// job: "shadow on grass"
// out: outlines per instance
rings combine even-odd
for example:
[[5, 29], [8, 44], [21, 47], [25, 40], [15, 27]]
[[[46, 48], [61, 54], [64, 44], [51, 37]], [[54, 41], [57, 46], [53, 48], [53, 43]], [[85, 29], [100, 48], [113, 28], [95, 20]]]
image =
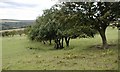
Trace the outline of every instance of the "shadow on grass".
[[54, 47], [48, 50], [71, 50], [75, 48], [72, 46], [69, 47], [65, 47], [61, 49], [55, 49]]
[[[94, 48], [98, 49], [102, 49], [101, 46], [103, 46], [99, 44], [97, 45], [93, 45], [88, 47], [88, 48], [92, 49], [96, 49]], [[107, 49], [115, 47], [115, 49], [117, 45], [118, 47], [118, 44], [108, 44], [108, 48]]]

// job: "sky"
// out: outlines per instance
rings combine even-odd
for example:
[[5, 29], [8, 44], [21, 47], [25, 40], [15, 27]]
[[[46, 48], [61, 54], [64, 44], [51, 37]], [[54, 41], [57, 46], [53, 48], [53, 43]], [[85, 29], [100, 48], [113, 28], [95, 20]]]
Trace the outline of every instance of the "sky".
[[42, 15], [44, 9], [48, 9], [53, 5], [57, 3], [57, 0], [0, 0], [0, 19], [11, 19], [26, 20], [35, 20], [38, 16]]

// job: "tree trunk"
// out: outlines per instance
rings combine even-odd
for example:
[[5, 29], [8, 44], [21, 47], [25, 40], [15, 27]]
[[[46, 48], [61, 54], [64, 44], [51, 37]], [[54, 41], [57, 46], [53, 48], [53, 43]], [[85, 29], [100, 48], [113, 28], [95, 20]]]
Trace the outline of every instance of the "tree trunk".
[[99, 31], [100, 35], [102, 39], [102, 47], [100, 48], [106, 49], [108, 46], [106, 37], [105, 33], [106, 29], [102, 29], [100, 30]]
[[44, 40], [43, 43], [44, 44], [46, 44]]
[[62, 36], [62, 38], [61, 47], [64, 48], [63, 45], [64, 40]]
[[49, 42], [50, 44], [48, 45], [51, 45], [51, 41], [52, 41], [50, 38]]
[[65, 37], [66, 46], [69, 47], [69, 43], [70, 37]]
[[58, 38], [58, 44], [59, 50], [61, 47], [60, 38], [59, 40]]
[[55, 44], [54, 48], [59, 49], [60, 49], [64, 48], [62, 42], [61, 44], [61, 39], [57, 39], [55, 40]]
[[54, 48], [57, 49], [59, 48], [58, 43], [58, 39], [55, 39], [55, 44]]

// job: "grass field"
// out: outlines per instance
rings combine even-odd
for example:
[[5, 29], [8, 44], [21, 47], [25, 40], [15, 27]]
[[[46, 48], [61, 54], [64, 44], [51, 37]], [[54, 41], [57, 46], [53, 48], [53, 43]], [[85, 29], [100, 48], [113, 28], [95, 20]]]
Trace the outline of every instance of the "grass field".
[[[118, 30], [116, 29], [108, 28], [106, 33], [109, 45], [110, 44], [112, 44], [109, 49], [104, 50], [96, 48], [95, 45], [101, 45], [101, 39], [99, 35], [96, 35], [95, 38], [77, 39], [72, 39], [70, 42], [70, 46], [71, 47], [60, 50], [57, 50], [53, 49], [53, 45], [49, 46], [49, 44], [44, 45], [43, 43], [36, 42], [32, 42], [25, 36], [3, 37], [2, 40], [2, 62], [3, 66], [2, 69], [7, 70], [114, 70], [118, 69], [118, 43], [117, 45], [118, 39]], [[30, 48], [35, 48], [33, 49], [28, 49]]]

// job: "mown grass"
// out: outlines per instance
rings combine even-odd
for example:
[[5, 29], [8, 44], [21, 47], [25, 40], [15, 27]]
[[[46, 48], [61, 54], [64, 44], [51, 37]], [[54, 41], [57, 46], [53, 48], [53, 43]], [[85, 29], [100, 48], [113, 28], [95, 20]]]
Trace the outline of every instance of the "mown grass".
[[[104, 50], [96, 48], [95, 45], [101, 45], [101, 39], [99, 35], [96, 35], [95, 38], [88, 38], [82, 39], [84, 38], [78, 39], [72, 39], [70, 42], [70, 46], [69, 48], [65, 47], [65, 48], [61, 50], [57, 50], [53, 49], [53, 45], [45, 44], [37, 42], [31, 42], [26, 36], [4, 37], [2, 39], [2, 62], [3, 66], [2, 69], [7, 70], [117, 70], [118, 68], [118, 43], [117, 45], [118, 39], [118, 30], [116, 29], [108, 28], [106, 33], [109, 45], [110, 44], [112, 44], [109, 49]], [[29, 49], [29, 48], [33, 48], [34, 49]], [[91, 47], [92, 46], [94, 47]]]

